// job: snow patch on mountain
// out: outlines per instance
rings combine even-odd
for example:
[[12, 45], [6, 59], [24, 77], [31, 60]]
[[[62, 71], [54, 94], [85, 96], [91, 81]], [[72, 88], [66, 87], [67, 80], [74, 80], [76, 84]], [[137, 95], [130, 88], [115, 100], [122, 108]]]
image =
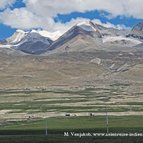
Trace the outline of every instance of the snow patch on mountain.
[[16, 31], [10, 38], [6, 39], [7, 42], [12, 44], [20, 42], [27, 34], [28, 33], [21, 30], [16, 30]]
[[137, 45], [137, 44], [141, 44], [142, 42], [136, 39], [124, 37], [122, 36], [112, 36], [114, 37], [110, 36], [106, 36], [104, 37], [103, 38], [103, 43], [109, 42], [122, 41], [122, 40], [129, 41]]
[[[20, 30], [18, 29], [12, 36], [7, 39], [6, 40], [9, 45], [12, 45], [16, 46], [24, 42], [29, 41], [39, 40], [48, 38], [52, 40], [53, 41], [54, 41], [59, 38], [62, 34], [60, 31], [52, 32], [54, 33], [43, 30], [36, 30], [26, 31], [26, 32], [22, 30]], [[46, 43], [47, 41], [47, 40], [45, 41]], [[43, 41], [44, 43], [44, 40], [42, 40]], [[10, 47], [12, 46], [8, 46]]]
[[49, 38], [54, 41], [58, 39], [62, 34], [60, 31], [52, 32], [50, 32], [43, 30], [37, 32], [41, 35], [41, 36]]
[[12, 45], [1, 45], [0, 43], [0, 48], [11, 48]]
[[77, 26], [83, 29], [83, 30], [91, 32], [92, 31], [97, 31], [97, 30], [94, 25], [91, 21], [84, 21], [86, 22], [81, 22], [76, 25]]

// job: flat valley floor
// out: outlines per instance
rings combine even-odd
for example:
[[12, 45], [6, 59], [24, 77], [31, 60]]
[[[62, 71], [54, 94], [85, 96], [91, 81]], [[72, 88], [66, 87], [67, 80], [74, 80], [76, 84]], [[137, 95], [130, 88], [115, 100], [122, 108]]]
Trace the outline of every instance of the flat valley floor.
[[[143, 133], [143, 125], [142, 121], [143, 113], [143, 79], [142, 75], [143, 71], [143, 67], [142, 58], [131, 57], [127, 55], [120, 57], [118, 52], [109, 54], [105, 53], [102, 51], [94, 52], [86, 52], [68, 53], [46, 56], [7, 56], [2, 54], [0, 57], [0, 106], [0, 142], [4, 143], [13, 142], [19, 142], [19, 137], [21, 143], [30, 142], [38, 143], [42, 142], [57, 142], [58, 139], [61, 143], [68, 142], [94, 142], [114, 142], [139, 143], [143, 141], [142, 137], [129, 137], [105, 138], [77, 138], [69, 137], [67, 138], [63, 137], [63, 131], [77, 131], [102, 132], [106, 133], [106, 114], [108, 114], [109, 122], [109, 128], [111, 132], [134, 132]], [[45, 131], [46, 125], [48, 130], [48, 136], [45, 136]], [[100, 57], [96, 58], [98, 54]]]

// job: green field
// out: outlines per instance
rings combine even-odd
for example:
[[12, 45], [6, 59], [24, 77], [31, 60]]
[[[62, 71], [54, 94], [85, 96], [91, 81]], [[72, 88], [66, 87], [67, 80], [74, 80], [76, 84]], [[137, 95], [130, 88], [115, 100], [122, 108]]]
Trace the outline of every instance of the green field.
[[[113, 85], [109, 88], [94, 88], [72, 89], [23, 89], [19, 90], [19, 89], [0, 90], [0, 110], [8, 110], [7, 113], [13, 117], [13, 113], [23, 113], [28, 114], [46, 112], [53, 112], [57, 113], [58, 112], [63, 113], [67, 112], [71, 113], [92, 112], [98, 112], [102, 113], [106, 111], [106, 104], [108, 112], [141, 112], [143, 111], [143, 102], [141, 102], [142, 97], [143, 98], [142, 94], [134, 95], [125, 95], [124, 91], [120, 89], [121, 84], [117, 89], [113, 89]], [[121, 85], [124, 86], [126, 85]]]
[[[87, 117], [59, 117], [43, 119], [39, 119], [38, 121], [31, 121], [13, 122], [9, 122], [4, 125], [3, 124], [0, 128], [0, 130], [40, 130], [45, 129], [46, 123], [49, 130], [72, 130], [77, 129], [75, 130], [81, 129], [85, 129], [83, 130], [90, 129], [94, 130], [92, 129], [98, 130], [102, 129], [102, 131], [106, 131], [106, 117], [104, 116], [91, 116]], [[109, 116], [109, 128], [111, 128], [110, 132], [116, 132], [114, 131], [123, 132], [127, 132], [131, 131], [136, 132], [143, 132], [143, 121], [142, 123], [143, 116]]]
[[[58, 142], [67, 143], [65, 142], [74, 143], [78, 143], [82, 142], [93, 143], [100, 142], [98, 143], [106, 142], [115, 143], [113, 142], [120, 143], [126, 141], [126, 143], [142, 143], [143, 139], [142, 137], [95, 137], [84, 137], [80, 138], [74, 136], [64, 137], [64, 132], [91, 133], [91, 134], [96, 133], [106, 133], [106, 123], [105, 116], [96, 116], [94, 117], [59, 117], [53, 118], [41, 119], [37, 121], [17, 122], [10, 122], [0, 127], [0, 134], [3, 135], [8, 135], [6, 136], [0, 136], [0, 143], [9, 143], [7, 142], [11, 141], [14, 143], [18, 143], [18, 141], [21, 143], [26, 143], [30, 141], [30, 142], [35, 143], [43, 143], [50, 142], [54, 143]], [[110, 116], [109, 119], [109, 132], [112, 133], [143, 133], [143, 124], [142, 120], [143, 116], [119, 116], [121, 117], [114, 116]], [[45, 133], [46, 129], [46, 124], [47, 126], [47, 130], [48, 134], [46, 137]]]
[[[42, 89], [18, 89], [0, 90], [0, 109], [1, 113], [0, 132], [0, 143], [48, 143], [55, 143], [59, 142], [64, 143], [103, 143], [142, 143], [143, 141], [142, 137], [85, 137], [81, 138], [77, 137], [64, 137], [64, 132], [75, 132], [106, 133], [106, 121], [105, 112], [112, 113], [116, 113], [116, 116], [109, 116], [109, 131], [115, 133], [143, 133], [143, 124], [142, 119], [143, 103], [141, 99], [143, 98], [142, 94], [127, 95], [121, 87], [125, 87], [129, 85], [122, 85], [118, 86], [112, 85], [108, 88], [87, 88], [61, 89], [56, 88]], [[133, 116], [129, 115], [128, 113], [137, 111], [138, 114]], [[47, 130], [48, 134], [49, 135], [45, 136], [46, 125], [47, 123]], [[66, 112], [74, 116], [66, 117]], [[48, 116], [52, 113], [57, 117], [52, 117]], [[92, 113], [96, 116], [88, 116]], [[99, 116], [98, 113], [102, 113], [102, 116]], [[60, 118], [58, 113], [62, 113]], [[79, 117], [82, 113], [84, 117]], [[125, 116], [121, 116], [123, 112]], [[4, 113], [2, 112], [7, 111]]]

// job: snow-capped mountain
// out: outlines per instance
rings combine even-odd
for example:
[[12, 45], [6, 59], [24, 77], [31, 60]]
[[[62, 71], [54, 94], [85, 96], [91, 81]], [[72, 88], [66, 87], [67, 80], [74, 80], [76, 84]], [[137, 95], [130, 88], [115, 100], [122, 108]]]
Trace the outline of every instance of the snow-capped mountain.
[[6, 39], [3, 43], [3, 44], [0, 45], [1, 48], [11, 48], [17, 50], [19, 50], [26, 53], [33, 54], [39, 54], [43, 52], [47, 51], [47, 50], [49, 46], [53, 41], [50, 38], [42, 36], [38, 31], [34, 30], [27, 32], [21, 30], [17, 30], [12, 36]]
[[130, 33], [131, 33], [129, 29], [119, 29], [111, 27], [109, 28], [101, 26], [97, 24], [96, 25], [99, 31], [102, 35], [103, 44], [110, 44], [111, 47], [111, 45], [115, 46], [119, 46], [124, 47], [124, 46], [126, 47], [131, 46], [129, 47], [135, 46], [142, 43], [142, 41], [141, 40], [136, 38], [132, 36], [126, 36]]
[[54, 51], [55, 52], [60, 51], [64, 52], [71, 51], [80, 51], [92, 49], [93, 50], [101, 50], [110, 48], [114, 47], [123, 47], [121, 48], [128, 47], [133, 47], [142, 45], [143, 37], [143, 23], [140, 23], [135, 26], [134, 26], [132, 30], [120, 29], [119, 29], [112, 27], [105, 27], [101, 25], [95, 23], [91, 21], [85, 21], [77, 24], [73, 26], [73, 27], [63, 34], [62, 35], [60, 31], [53, 32], [53, 33], [43, 30], [33, 30], [29, 31], [17, 30], [12, 36], [8, 38], [4, 41], [0, 43], [0, 48], [11, 48], [15, 50], [19, 50], [26, 53], [31, 54], [42, 54], [42, 53]]
[[36, 39], [40, 38], [39, 37], [41, 38], [41, 36], [47, 38], [51, 39], [53, 41], [57, 40], [61, 35], [62, 35], [60, 31], [53, 32], [49, 32], [45, 30], [36, 30], [26, 31], [20, 30], [18, 29], [12, 36], [6, 39], [3, 43], [8, 44], [9, 42], [9, 45], [18, 44], [20, 42], [26, 37], [30, 39], [34, 38], [33, 39], [33, 40]]
[[21, 40], [18, 45], [20, 45], [26, 42], [30, 42], [29, 41], [33, 42], [40, 41], [44, 43], [50, 44], [52, 41], [50, 38], [44, 37], [40, 35], [37, 31], [33, 30], [32, 31], [27, 33]]
[[55, 41], [53, 43], [50, 47], [51, 50], [58, 48], [62, 46], [63, 46], [63, 48], [67, 46], [68, 45], [69, 47], [71, 43], [72, 44], [83, 46], [82, 45], [86, 47], [87, 45], [88, 47], [88, 43], [89, 45], [91, 41], [95, 43], [102, 43], [102, 36], [100, 32], [96, 28], [95, 24], [90, 21], [89, 22], [85, 22], [79, 23], [75, 25], [60, 37]]
[[91, 21], [87, 21], [85, 22], [81, 22], [77, 24], [76, 25], [76, 26], [81, 28], [86, 31], [93, 32], [95, 31], [95, 33], [98, 29], [96, 25], [92, 22]]
[[90, 49], [97, 50], [107, 49], [108, 46], [110, 48], [115, 47], [132, 47], [142, 43], [140, 40], [133, 37], [129, 37], [125, 36], [129, 33], [129, 30], [123, 29], [119, 29], [111, 27], [105, 27], [101, 25], [95, 23], [91, 21], [82, 22], [77, 24], [70, 29], [68, 31], [55, 41], [53, 43], [50, 47], [51, 50], [56, 49], [56, 51], [77, 51], [81, 51]]
[[52, 40], [46, 37], [41, 36], [37, 31], [32, 30], [32, 31], [26, 34], [20, 42], [15, 45], [13, 45], [13, 48], [16, 49], [20, 50], [27, 53], [34, 54], [40, 54], [48, 50], [49, 45], [53, 42]]

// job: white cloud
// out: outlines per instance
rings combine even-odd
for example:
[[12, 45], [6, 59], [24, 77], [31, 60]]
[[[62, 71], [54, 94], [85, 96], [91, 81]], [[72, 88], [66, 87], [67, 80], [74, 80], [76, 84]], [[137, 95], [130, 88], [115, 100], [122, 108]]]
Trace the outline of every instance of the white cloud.
[[38, 28], [43, 27], [41, 28], [45, 28], [49, 25], [52, 25], [54, 22], [52, 18], [48, 17], [39, 17], [30, 11], [29, 12], [26, 8], [22, 8], [18, 9], [17, 8], [13, 10], [8, 9], [1, 13], [0, 14], [0, 22], [1, 20], [4, 24], [9, 25], [14, 28], [25, 29]]
[[8, 6], [12, 5], [16, 0], [0, 0], [0, 9], [4, 9]]
[[112, 16], [116, 16], [120, 15], [131, 16], [138, 18], [143, 18], [142, 10], [143, 8], [143, 1], [141, 0], [69, 0], [71, 1], [67, 0], [24, 0], [25, 4], [26, 4], [27, 8], [35, 13], [40, 15], [47, 14], [47, 16], [54, 16], [58, 13], [65, 14], [65, 13], [69, 13], [75, 11], [83, 12], [93, 10], [103, 10], [108, 12], [111, 13]]
[[[61, 22], [56, 23], [54, 22], [53, 17], [54, 17], [58, 14], [66, 14], [77, 11], [78, 12], [82, 12], [94, 10], [105, 11], [109, 13], [110, 13], [110, 17], [115, 17], [120, 15], [123, 16], [131, 16], [137, 18], [142, 18], [143, 20], [142, 8], [143, 10], [143, 1], [141, 0], [23, 0], [26, 6], [25, 8], [20, 8], [12, 10], [8, 9], [0, 13], [0, 22], [1, 22], [14, 28], [24, 29], [39, 28], [39, 27], [47, 30], [53, 32], [57, 30], [64, 32], [76, 23], [85, 20], [89, 20], [81, 18], [73, 19], [71, 21], [64, 24], [60, 23]], [[0, 0], [0, 8], [5, 7], [13, 2], [15, 0]], [[105, 26], [111, 26], [113, 27], [114, 25], [110, 23], [103, 24], [100, 20], [95, 19], [94, 21]]]

